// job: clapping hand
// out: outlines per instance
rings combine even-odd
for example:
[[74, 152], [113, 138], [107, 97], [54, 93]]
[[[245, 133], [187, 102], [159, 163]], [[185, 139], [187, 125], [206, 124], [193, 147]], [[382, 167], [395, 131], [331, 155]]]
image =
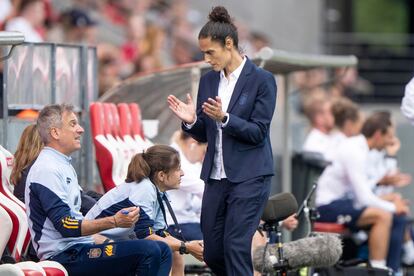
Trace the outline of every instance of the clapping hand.
[[194, 104], [190, 94], [187, 94], [187, 103], [185, 103], [173, 95], [169, 95], [167, 99], [167, 101], [169, 105], [169, 107], [177, 117], [187, 124], [191, 124], [195, 122], [196, 118], [196, 113]]
[[203, 102], [202, 108], [203, 112], [212, 119], [216, 121], [221, 122], [225, 116], [225, 112], [223, 112], [221, 98], [217, 96], [216, 96], [215, 100], [211, 98], [208, 98], [207, 102]]

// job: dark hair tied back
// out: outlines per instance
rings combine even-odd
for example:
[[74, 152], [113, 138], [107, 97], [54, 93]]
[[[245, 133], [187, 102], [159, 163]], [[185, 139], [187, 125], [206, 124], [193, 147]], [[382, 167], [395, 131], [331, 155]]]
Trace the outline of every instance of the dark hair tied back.
[[153, 182], [156, 172], [162, 171], [167, 173], [173, 169], [179, 168], [180, 164], [180, 160], [179, 153], [173, 148], [169, 146], [163, 145], [155, 145], [148, 148], [147, 150], [137, 154], [133, 157], [128, 167], [126, 182], [139, 182], [146, 177], [149, 177]]
[[236, 26], [233, 23], [233, 21], [228, 12], [226, 8], [222, 6], [215, 6], [212, 10], [208, 16], [209, 20], [202, 28], [199, 33], [198, 39], [207, 38], [211, 38], [211, 40], [218, 42], [224, 47], [226, 42], [226, 38], [231, 38], [233, 41], [233, 46], [238, 50], [238, 34]]
[[226, 9], [222, 6], [217, 6], [213, 8], [208, 17], [210, 21], [224, 23], [232, 24], [233, 23], [231, 18]]

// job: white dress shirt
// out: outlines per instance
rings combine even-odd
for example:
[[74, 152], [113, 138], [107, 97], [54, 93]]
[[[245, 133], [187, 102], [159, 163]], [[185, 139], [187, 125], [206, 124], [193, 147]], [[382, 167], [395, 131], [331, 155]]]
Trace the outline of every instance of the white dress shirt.
[[402, 100], [401, 110], [404, 115], [410, 120], [413, 125], [414, 123], [414, 76], [406, 86], [405, 89], [405, 94]]
[[[246, 57], [243, 57], [242, 63], [231, 73], [226, 77], [223, 69], [220, 73], [220, 80], [218, 90], [218, 95], [221, 99], [222, 103], [222, 110], [226, 112], [228, 108], [230, 101], [232, 95], [236, 84], [246, 61]], [[226, 174], [224, 168], [223, 156], [222, 143], [222, 127], [225, 127], [230, 119], [230, 115], [227, 113], [228, 118], [224, 124], [220, 122], [216, 122], [217, 128], [216, 138], [215, 145], [215, 152], [213, 166], [211, 173], [210, 178], [218, 180], [226, 178]]]
[[326, 160], [331, 161], [332, 161], [332, 155], [335, 149], [334, 141], [333, 137], [329, 134], [324, 133], [316, 128], [312, 128], [308, 135], [307, 136], [303, 146], [303, 151], [305, 151], [321, 153]]
[[368, 155], [367, 170], [367, 175], [370, 180], [370, 184], [372, 184], [372, 188], [377, 195], [383, 195], [388, 194], [394, 191], [394, 187], [391, 185], [383, 185], [377, 186], [376, 184], [385, 176], [393, 173], [397, 171], [397, 166], [398, 166], [396, 158], [388, 157], [387, 156], [385, 151], [379, 151], [375, 149], [370, 150]]
[[396, 209], [394, 204], [381, 199], [373, 193], [371, 185], [366, 172], [369, 148], [366, 139], [363, 135], [359, 135], [343, 140], [340, 145], [334, 157], [332, 165], [326, 168], [319, 180], [316, 196], [316, 206], [326, 205], [336, 200], [344, 198], [349, 198], [353, 200], [355, 209], [368, 206], [383, 209], [394, 213]]
[[[176, 190], [170, 190], [166, 192], [170, 201], [173, 210], [179, 223], [200, 223], [201, 201], [204, 190], [204, 181], [200, 179], [201, 167], [201, 163], [190, 163], [185, 156], [179, 146], [175, 143], [170, 145], [180, 153], [181, 167], [184, 173], [184, 174], [181, 178], [180, 188]], [[171, 216], [167, 215], [167, 221], [169, 225], [173, 225], [174, 223]], [[168, 209], [166, 209], [167, 213]]]

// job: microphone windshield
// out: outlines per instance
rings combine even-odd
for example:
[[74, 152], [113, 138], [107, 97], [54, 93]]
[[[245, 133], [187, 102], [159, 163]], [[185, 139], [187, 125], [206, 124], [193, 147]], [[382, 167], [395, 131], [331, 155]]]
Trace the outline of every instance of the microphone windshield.
[[262, 220], [268, 223], [271, 222], [277, 222], [285, 219], [293, 214], [297, 211], [298, 207], [297, 201], [294, 196], [290, 193], [280, 193], [270, 197], [266, 205], [262, 216]]
[[[327, 267], [332, 266], [338, 262], [342, 254], [342, 244], [340, 239], [337, 234], [321, 234], [317, 236], [305, 238], [283, 244], [283, 249], [284, 257], [287, 261], [289, 269], [298, 269], [304, 267], [312, 267], [316, 268], [321, 267]], [[265, 258], [263, 262], [263, 254], [264, 246], [258, 247], [254, 253], [253, 259], [253, 263], [256, 270], [261, 271], [264, 265], [264, 272], [270, 272], [274, 271], [274, 265], [277, 264], [278, 248], [277, 244], [269, 244], [267, 247]]]

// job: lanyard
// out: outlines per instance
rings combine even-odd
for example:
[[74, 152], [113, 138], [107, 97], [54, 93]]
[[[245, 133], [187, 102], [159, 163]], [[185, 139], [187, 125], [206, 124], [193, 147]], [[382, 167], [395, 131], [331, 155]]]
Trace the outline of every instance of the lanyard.
[[176, 228], [181, 238], [184, 242], [186, 241], [183, 235], [182, 236], [182, 231], [176, 218], [175, 214], [169, 201], [165, 194], [161, 197], [160, 193], [157, 187], [156, 186], [157, 198], [167, 226], [168, 226], [167, 220], [166, 217], [166, 213], [165, 208], [163, 203], [164, 201], [174, 222]]

